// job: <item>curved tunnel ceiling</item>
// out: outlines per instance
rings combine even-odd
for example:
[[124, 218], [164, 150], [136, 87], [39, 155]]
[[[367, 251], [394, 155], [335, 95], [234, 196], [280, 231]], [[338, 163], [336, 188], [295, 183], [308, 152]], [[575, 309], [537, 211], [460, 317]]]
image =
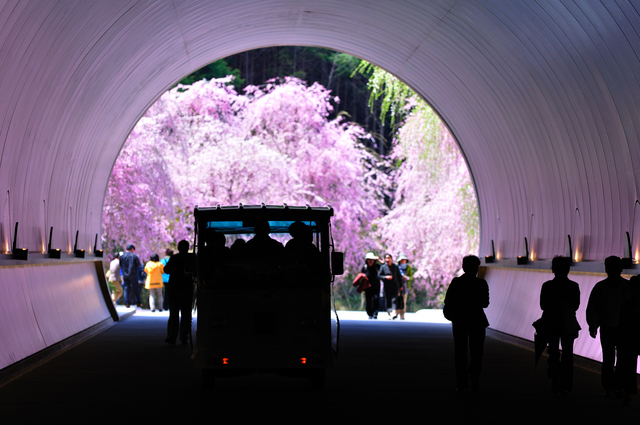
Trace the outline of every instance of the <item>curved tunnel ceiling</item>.
[[303, 45], [330, 48], [364, 58], [392, 72], [415, 89], [436, 109], [455, 135], [467, 159], [477, 189], [481, 219], [481, 255], [488, 254], [493, 239], [502, 258], [520, 256], [527, 236], [540, 259], [563, 253], [566, 235], [571, 233], [584, 259], [602, 259], [610, 254], [622, 255], [625, 232], [640, 234], [634, 225], [640, 152], [638, 144], [640, 89], [640, 47], [638, 3], [627, 1], [553, 1], [539, 2], [480, 0], [393, 1], [389, 0], [239, 0], [111, 1], [106, 2], [11, 0], [0, 4], [0, 252], [9, 250], [13, 222], [20, 221], [19, 245], [36, 252], [44, 248], [46, 229], [53, 225], [56, 244], [68, 249], [79, 230], [83, 249], [91, 245], [100, 228], [101, 211], [108, 177], [123, 143], [140, 116], [169, 86], [207, 63], [238, 52], [271, 45]]

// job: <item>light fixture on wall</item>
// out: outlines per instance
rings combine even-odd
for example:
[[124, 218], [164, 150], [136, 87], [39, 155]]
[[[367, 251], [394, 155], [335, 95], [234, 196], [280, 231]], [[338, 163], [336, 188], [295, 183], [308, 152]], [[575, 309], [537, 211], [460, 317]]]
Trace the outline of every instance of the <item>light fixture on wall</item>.
[[56, 248], [52, 248], [52, 239], [53, 227], [51, 227], [50, 230], [48, 245], [48, 254], [49, 258], [60, 259], [61, 257], [61, 250]]
[[94, 253], [95, 257], [103, 257], [103, 251], [102, 249], [98, 250], [97, 248], [98, 234], [96, 233], [94, 245]]
[[629, 269], [634, 268], [634, 263], [632, 257], [632, 250], [630, 236], [629, 232], [625, 232], [626, 239], [624, 247], [623, 252], [622, 264], [624, 269]]
[[14, 237], [12, 249], [12, 254], [14, 259], [21, 260], [25, 260], [25, 262], [28, 258], [28, 249], [24, 248], [17, 248], [17, 243], [18, 231], [19, 223], [17, 222], [16, 221], [15, 226]]
[[517, 264], [520, 265], [524, 265], [528, 264], [529, 260], [529, 251], [527, 238], [525, 236], [524, 241], [525, 247], [524, 256], [518, 256], [517, 259]]
[[76, 234], [75, 242], [74, 247], [74, 253], [76, 258], [84, 258], [85, 256], [85, 251], [77, 248], [78, 244], [79, 231], [77, 231]]
[[491, 243], [491, 254], [486, 256], [485, 257], [485, 263], [493, 263], [495, 260], [495, 251], [494, 242], [492, 238]]

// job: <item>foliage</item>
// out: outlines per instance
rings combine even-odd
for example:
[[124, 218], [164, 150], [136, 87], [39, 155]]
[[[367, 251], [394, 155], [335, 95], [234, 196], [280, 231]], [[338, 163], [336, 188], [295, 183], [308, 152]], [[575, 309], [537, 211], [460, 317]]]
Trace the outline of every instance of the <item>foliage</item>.
[[[415, 273], [414, 293], [420, 294], [426, 306], [435, 306], [439, 304], [440, 296], [448, 284], [460, 269], [462, 256], [476, 253], [478, 245], [478, 224], [477, 205], [472, 182], [465, 162], [454, 139], [434, 111], [413, 92], [409, 92], [410, 98], [393, 102], [399, 105], [404, 105], [406, 117], [396, 134], [390, 159], [397, 165], [393, 178], [395, 188], [391, 211], [376, 222], [378, 236], [391, 253], [405, 252], [411, 258]], [[377, 81], [384, 81], [385, 87], [403, 85], [398, 81], [388, 84], [394, 77], [389, 75]], [[393, 93], [406, 93], [405, 89], [396, 89]]]
[[392, 127], [398, 118], [404, 115], [407, 103], [414, 95], [411, 89], [391, 74], [373, 65], [366, 61], [361, 61], [352, 74], [360, 73], [368, 76], [367, 88], [369, 89], [370, 93], [368, 105], [373, 110], [377, 101], [382, 98], [379, 117], [384, 124], [387, 114], [390, 118]]
[[130, 241], [137, 245], [139, 253], [145, 258], [190, 235], [193, 209], [196, 205], [275, 203], [322, 205], [331, 204], [335, 209], [334, 233], [342, 236], [336, 239], [337, 249], [345, 251], [347, 267], [353, 269], [360, 265], [362, 252], [377, 243], [369, 230], [374, 220], [383, 213], [384, 206], [378, 195], [384, 192], [389, 180], [376, 172], [379, 159], [362, 147], [361, 140], [368, 137], [360, 127], [338, 118], [328, 119], [336, 99], [319, 83], [308, 86], [298, 79], [273, 80], [262, 86], [248, 86], [243, 94], [238, 94], [230, 83], [231, 78], [198, 81], [189, 86], [179, 85], [162, 96], [142, 118], [127, 141], [112, 173], [105, 203], [104, 234], [109, 246], [121, 246]]

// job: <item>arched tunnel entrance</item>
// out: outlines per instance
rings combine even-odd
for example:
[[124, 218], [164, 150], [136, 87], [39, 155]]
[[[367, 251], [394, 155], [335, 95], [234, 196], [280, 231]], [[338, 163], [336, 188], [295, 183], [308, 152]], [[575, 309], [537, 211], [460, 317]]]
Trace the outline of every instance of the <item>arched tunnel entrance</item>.
[[[1, 367], [11, 364], [110, 317], [99, 288], [94, 259], [94, 236], [99, 233], [104, 192], [112, 165], [128, 133], [154, 100], [176, 81], [210, 61], [237, 52], [268, 45], [318, 45], [360, 56], [398, 76], [434, 106], [448, 125], [465, 154], [477, 188], [480, 215], [480, 255], [490, 255], [495, 245], [497, 262], [488, 265], [486, 277], [493, 287], [489, 321], [495, 329], [530, 340], [530, 324], [539, 314], [535, 300], [550, 258], [565, 251], [567, 236], [580, 240], [580, 261], [574, 267], [581, 285], [583, 306], [594, 282], [603, 274], [602, 260], [609, 255], [623, 255], [638, 248], [627, 244], [626, 234], [634, 235], [640, 148], [637, 142], [637, 105], [640, 94], [636, 79], [639, 14], [632, 2], [533, 3], [478, 1], [396, 3], [329, 0], [321, 3], [236, 1], [233, 5], [203, 1], [112, 3], [29, 2], [20, 0], [2, 5], [0, 43], [0, 145], [0, 189], [2, 265], [0, 269], [3, 313]], [[576, 343], [576, 354], [597, 359], [598, 345], [583, 334]], [[537, 259], [524, 267], [517, 264], [526, 237], [535, 246]], [[48, 256], [48, 241], [63, 251], [60, 259]], [[23, 249], [28, 251], [28, 260], [22, 260]]]

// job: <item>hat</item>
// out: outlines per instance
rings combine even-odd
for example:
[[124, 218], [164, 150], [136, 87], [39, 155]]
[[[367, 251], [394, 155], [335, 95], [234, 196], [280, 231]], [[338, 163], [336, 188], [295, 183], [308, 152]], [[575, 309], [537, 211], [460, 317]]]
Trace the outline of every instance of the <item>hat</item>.
[[398, 257], [398, 261], [405, 260], [409, 261], [406, 255], [407, 254], [401, 253], [400, 253]]
[[370, 259], [375, 260], [376, 258], [375, 254], [372, 252], [368, 252], [365, 257], [365, 261], [366, 260]]

